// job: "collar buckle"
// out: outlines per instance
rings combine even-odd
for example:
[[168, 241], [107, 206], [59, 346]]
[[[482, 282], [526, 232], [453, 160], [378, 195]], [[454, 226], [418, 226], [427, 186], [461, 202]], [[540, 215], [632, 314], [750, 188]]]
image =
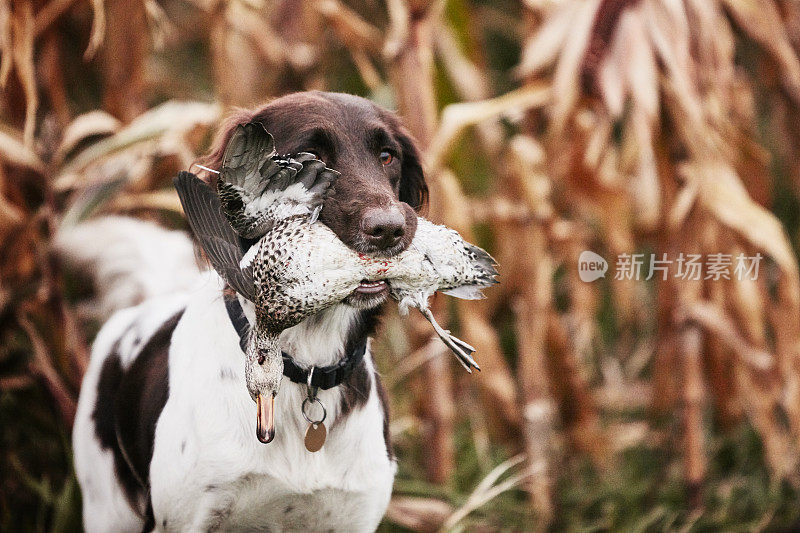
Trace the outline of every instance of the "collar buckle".
[[307, 397], [310, 402], [313, 403], [316, 401], [319, 388], [318, 386], [312, 386], [312, 378], [316, 367], [312, 366], [308, 371], [308, 375], [306, 384], [307, 392]]

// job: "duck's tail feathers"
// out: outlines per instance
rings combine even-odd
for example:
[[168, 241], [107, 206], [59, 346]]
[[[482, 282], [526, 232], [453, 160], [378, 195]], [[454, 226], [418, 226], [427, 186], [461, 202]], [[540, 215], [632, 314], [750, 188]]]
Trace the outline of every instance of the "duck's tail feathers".
[[485, 298], [481, 290], [495, 284], [499, 283], [496, 278], [499, 274], [496, 269], [497, 264], [493, 257], [484, 250], [466, 242], [466, 247], [469, 258], [470, 266], [473, 271], [474, 277], [469, 283], [456, 287], [441, 291], [448, 295], [462, 299], [471, 300], [475, 300]]
[[497, 283], [496, 278], [499, 274], [496, 269], [497, 263], [495, 259], [487, 252], [480, 247], [467, 243], [466, 247], [471, 260], [474, 267], [479, 270], [481, 279], [487, 280], [487, 286], [492, 284]]
[[486, 286], [464, 285], [451, 289], [443, 290], [442, 292], [447, 295], [461, 299], [468, 300], [475, 300], [484, 299], [485, 297], [481, 290]]

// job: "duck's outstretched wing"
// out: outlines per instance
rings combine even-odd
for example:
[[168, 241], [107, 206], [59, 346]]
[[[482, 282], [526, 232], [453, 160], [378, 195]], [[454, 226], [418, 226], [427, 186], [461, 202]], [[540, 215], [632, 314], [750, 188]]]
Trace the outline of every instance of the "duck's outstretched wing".
[[190, 172], [180, 172], [174, 181], [181, 203], [191, 228], [214, 268], [231, 287], [250, 301], [255, 301], [255, 284], [253, 278], [252, 266], [242, 269], [240, 265], [245, 252], [239, 237], [222, 214], [220, 200], [211, 188]]
[[276, 156], [273, 137], [264, 129], [262, 124], [256, 122], [237, 126], [226, 148], [223, 158], [223, 165], [217, 186], [223, 213], [238, 234], [249, 239], [262, 237], [271, 228], [275, 221], [291, 216], [308, 214], [315, 220], [324, 201], [331, 191], [331, 186], [339, 174], [331, 169], [325, 168], [325, 164], [308, 153], [301, 153], [292, 158]]

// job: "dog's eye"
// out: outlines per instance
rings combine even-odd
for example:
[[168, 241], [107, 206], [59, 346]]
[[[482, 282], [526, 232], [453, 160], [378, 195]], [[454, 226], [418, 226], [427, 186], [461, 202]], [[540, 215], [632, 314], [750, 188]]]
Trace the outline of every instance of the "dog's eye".
[[383, 150], [380, 154], [380, 159], [381, 163], [385, 166], [389, 165], [392, 162], [394, 158], [392, 154], [388, 151], [387, 150]]

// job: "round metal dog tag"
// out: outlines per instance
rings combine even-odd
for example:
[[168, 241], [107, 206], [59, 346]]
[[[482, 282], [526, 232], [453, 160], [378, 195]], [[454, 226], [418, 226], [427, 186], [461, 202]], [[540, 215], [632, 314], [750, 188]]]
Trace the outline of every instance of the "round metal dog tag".
[[316, 452], [321, 449], [325, 442], [327, 435], [327, 431], [323, 422], [309, 424], [305, 433], [305, 437], [304, 441], [306, 449], [310, 452]]

